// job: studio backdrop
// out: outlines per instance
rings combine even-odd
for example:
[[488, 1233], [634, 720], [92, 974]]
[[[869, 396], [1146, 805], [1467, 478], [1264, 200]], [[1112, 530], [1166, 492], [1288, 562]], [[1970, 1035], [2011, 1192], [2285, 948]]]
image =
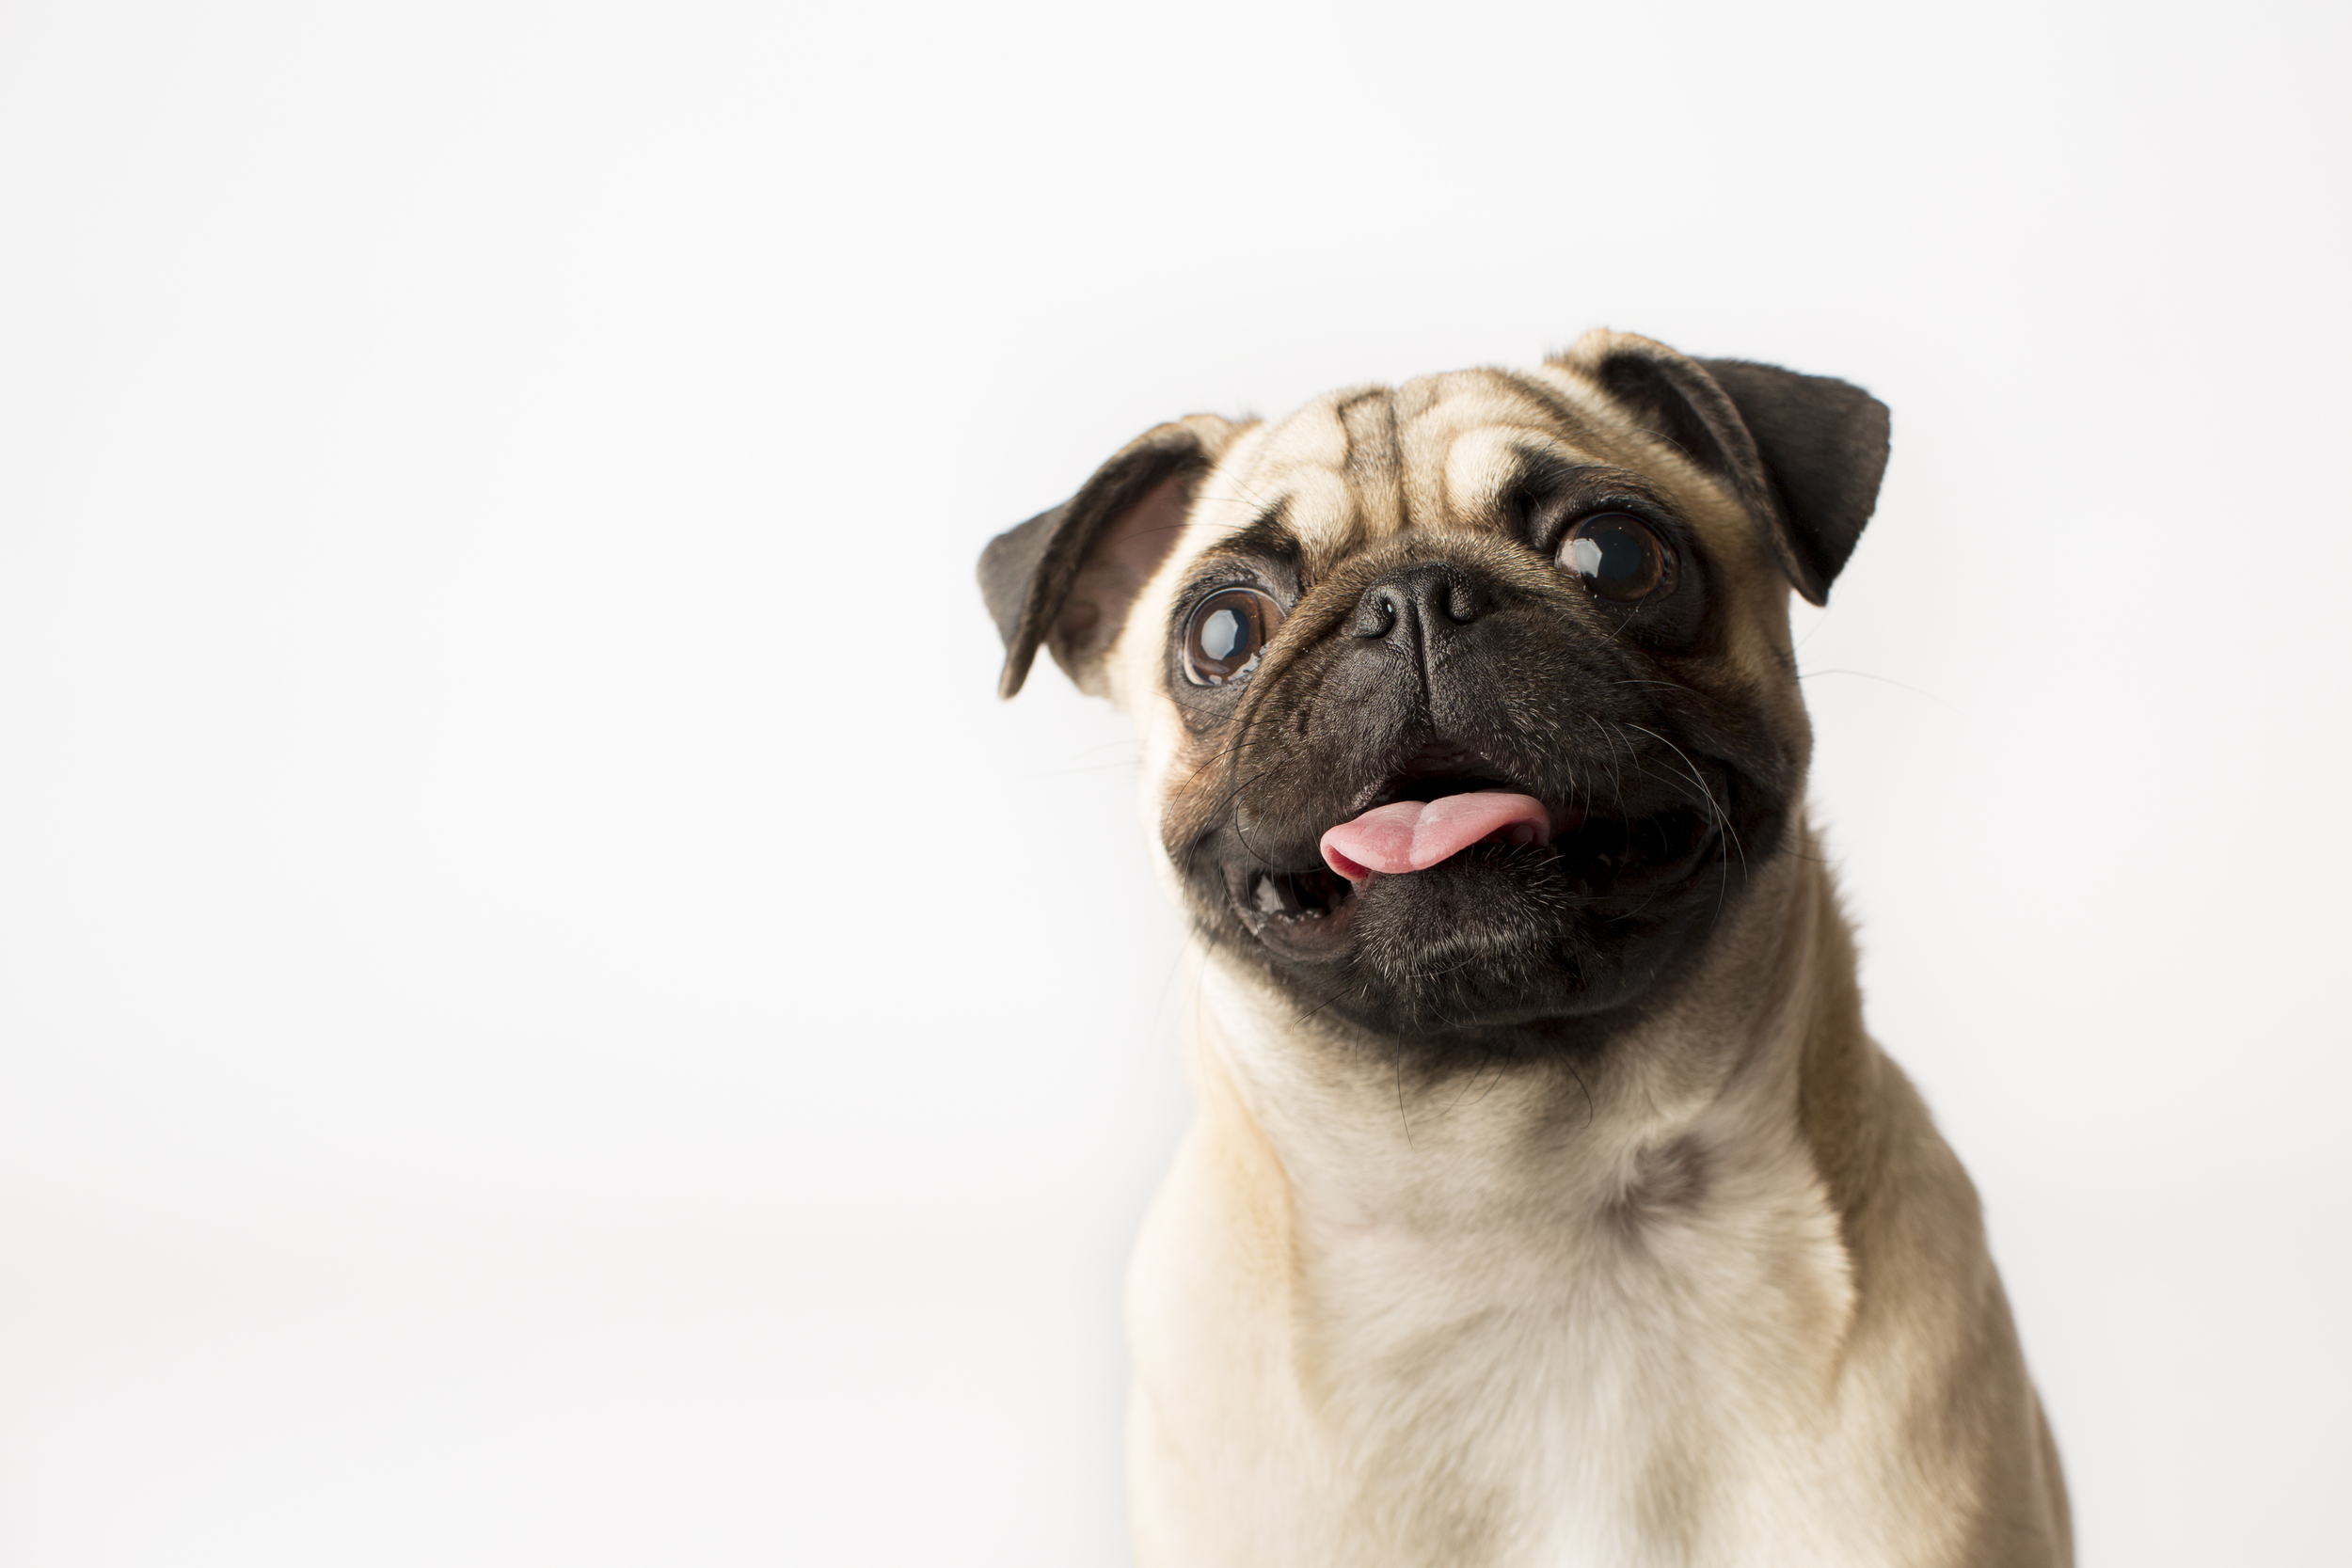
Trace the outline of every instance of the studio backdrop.
[[0, 1560], [11, 1565], [1096, 1564], [1120, 1561], [1123, 1251], [1183, 1126], [1184, 928], [1151, 880], [1129, 730], [1046, 668], [1009, 705], [972, 565], [993, 533], [1061, 499], [1132, 436], [1186, 412], [1278, 414], [1327, 388], [1475, 364], [1531, 365], [1595, 325], [1857, 382], [1893, 407], [1893, 457], [1877, 514], [1824, 611], [1799, 607], [1799, 656], [1817, 736], [1813, 805], [1860, 929], [1868, 1019], [1969, 1166], [2071, 1479], [2086, 1565], [2338, 1564], [2352, 1312], [2352, 1037], [2344, 1011], [2352, 538], [2342, 465], [2347, 333], [2344, 16], [2320, 7], [547, 5], [19, 3], [0, 17]]

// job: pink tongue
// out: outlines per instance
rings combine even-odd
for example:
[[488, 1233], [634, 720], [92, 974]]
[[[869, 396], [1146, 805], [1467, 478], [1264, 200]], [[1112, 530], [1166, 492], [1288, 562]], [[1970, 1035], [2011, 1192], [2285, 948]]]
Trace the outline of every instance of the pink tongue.
[[1478, 791], [1444, 797], [1432, 802], [1402, 801], [1381, 807], [1330, 829], [1321, 837], [1321, 853], [1331, 869], [1353, 882], [1364, 882], [1374, 872], [1396, 874], [1423, 870], [1443, 861], [1473, 844], [1500, 835], [1517, 844], [1540, 843], [1550, 835], [1549, 813], [1542, 802], [1524, 795], [1501, 791]]

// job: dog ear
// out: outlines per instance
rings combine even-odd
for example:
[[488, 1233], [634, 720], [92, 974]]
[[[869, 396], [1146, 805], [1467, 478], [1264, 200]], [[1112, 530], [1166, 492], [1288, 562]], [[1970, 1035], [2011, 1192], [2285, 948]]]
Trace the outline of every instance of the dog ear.
[[1083, 691], [1104, 696], [1103, 658], [1121, 628], [1138, 593], [1175, 545], [1188, 513], [1194, 487], [1244, 427], [1215, 416], [1200, 415], [1161, 425], [1138, 437], [1103, 465], [1071, 499], [997, 536], [984, 550], [977, 571], [983, 597], [1006, 644], [999, 695], [1009, 698], [1021, 689], [1041, 644]]
[[1873, 510], [1889, 451], [1889, 410], [1851, 383], [1745, 361], [1693, 359], [1639, 336], [1596, 331], [1581, 341], [1563, 361], [1595, 379], [1647, 426], [1730, 482], [1755, 517], [1767, 546], [1802, 595], [1822, 605]]

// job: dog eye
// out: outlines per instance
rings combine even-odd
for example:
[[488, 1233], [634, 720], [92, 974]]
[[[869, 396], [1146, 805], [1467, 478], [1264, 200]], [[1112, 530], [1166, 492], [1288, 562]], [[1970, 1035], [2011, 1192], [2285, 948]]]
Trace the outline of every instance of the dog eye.
[[1184, 674], [1196, 685], [1221, 686], [1247, 674], [1256, 664], [1263, 648], [1283, 618], [1282, 608], [1267, 595], [1251, 589], [1235, 588], [1219, 591], [1202, 601], [1191, 613], [1184, 638]]
[[1613, 603], [1631, 604], [1651, 595], [1666, 581], [1671, 562], [1666, 549], [1651, 529], [1631, 515], [1606, 512], [1583, 519], [1572, 529], [1559, 550], [1560, 564], [1577, 573], [1595, 595]]

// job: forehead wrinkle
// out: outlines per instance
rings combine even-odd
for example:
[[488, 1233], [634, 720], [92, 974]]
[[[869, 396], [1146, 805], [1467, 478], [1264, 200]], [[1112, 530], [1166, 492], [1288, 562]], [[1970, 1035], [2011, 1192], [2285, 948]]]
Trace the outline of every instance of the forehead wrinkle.
[[1249, 474], [1252, 487], [1278, 500], [1311, 573], [1345, 555], [1361, 542], [1359, 498], [1350, 474], [1352, 440], [1345, 411], [1354, 404], [1387, 396], [1384, 388], [1364, 387], [1329, 393], [1298, 409], [1271, 432]]
[[1512, 481], [1519, 465], [1515, 453], [1532, 441], [1549, 447], [1565, 446], [1562, 411], [1556, 401], [1533, 395], [1527, 382], [1504, 372], [1490, 370], [1451, 372], [1407, 384], [1417, 411], [1406, 435], [1409, 485], [1420, 514], [1456, 525], [1491, 521], [1499, 495]]
[[1301, 548], [1301, 563], [1309, 578], [1322, 577], [1366, 544], [1366, 531], [1355, 490], [1343, 471], [1319, 468], [1299, 472], [1295, 481], [1294, 532]]
[[1590, 465], [1592, 458], [1549, 430], [1519, 424], [1491, 423], [1454, 433], [1444, 455], [1445, 483], [1461, 519], [1499, 519], [1502, 500], [1527, 476], [1533, 456], [1556, 457], [1567, 465]]
[[1580, 372], [1555, 361], [1516, 376], [1530, 396], [1557, 410], [1555, 419], [1593, 452], [1623, 467], [1640, 467], [1647, 453], [1662, 451], [1681, 459], [1680, 450], [1635, 427], [1607, 391]]
[[1566, 395], [1565, 382], [1538, 373], [1510, 372], [1507, 377], [1517, 394], [1542, 413], [1542, 422], [1549, 424], [1555, 433], [1574, 440], [1590, 439], [1604, 423], [1595, 419], [1592, 407], [1585, 400]]
[[1446, 481], [1444, 451], [1466, 417], [1476, 419], [1477, 393], [1484, 381], [1477, 372], [1442, 373], [1421, 377], [1407, 384], [1405, 399], [1413, 411], [1403, 436], [1406, 467], [1406, 483], [1416, 516], [1432, 520], [1454, 521], [1454, 508]]
[[1679, 445], [1637, 424], [1604, 389], [1579, 370], [1558, 361], [1550, 361], [1536, 370], [1518, 376], [1532, 388], [1542, 388], [1567, 411], [1563, 418], [1582, 421], [1578, 438], [1592, 460], [1645, 475], [1673, 494], [1694, 519], [1709, 518], [1708, 532], [1727, 529], [1736, 533], [1753, 527], [1743, 505], [1721, 477], [1708, 471]]
[[1369, 388], [1352, 395], [1337, 408], [1347, 440], [1345, 473], [1353, 496], [1355, 520], [1360, 532], [1386, 538], [1409, 525], [1401, 470], [1396, 412], [1392, 394], [1385, 388]]

